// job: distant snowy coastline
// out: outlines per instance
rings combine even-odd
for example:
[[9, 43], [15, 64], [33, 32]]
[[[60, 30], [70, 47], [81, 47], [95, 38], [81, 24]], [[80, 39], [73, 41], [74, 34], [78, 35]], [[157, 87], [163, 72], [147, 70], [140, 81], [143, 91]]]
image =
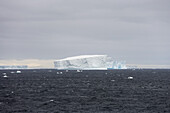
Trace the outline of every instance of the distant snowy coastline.
[[26, 65], [0, 65], [0, 69], [27, 69], [29, 67]]

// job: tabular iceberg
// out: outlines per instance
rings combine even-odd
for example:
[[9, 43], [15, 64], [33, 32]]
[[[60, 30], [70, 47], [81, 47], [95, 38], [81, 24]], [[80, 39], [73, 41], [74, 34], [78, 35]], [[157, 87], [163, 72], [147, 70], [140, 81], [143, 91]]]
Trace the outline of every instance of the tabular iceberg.
[[0, 69], [27, 69], [29, 67], [26, 65], [0, 65]]
[[80, 56], [70, 57], [63, 59], [55, 60], [54, 63], [54, 67], [57, 69], [75, 70], [79, 69], [84, 70], [99, 70], [116, 69], [126, 69], [126, 66], [124, 62], [121, 62], [115, 61], [110, 57], [109, 57], [106, 55], [82, 55]]

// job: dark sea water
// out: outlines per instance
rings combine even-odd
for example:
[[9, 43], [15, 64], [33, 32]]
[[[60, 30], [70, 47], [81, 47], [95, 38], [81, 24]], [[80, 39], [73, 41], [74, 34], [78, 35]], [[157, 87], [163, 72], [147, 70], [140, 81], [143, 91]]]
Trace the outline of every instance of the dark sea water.
[[[16, 70], [0, 70], [0, 113], [170, 113], [170, 70], [119, 70], [97, 71], [85, 71], [81, 72], [71, 71], [43, 70], [21, 70], [21, 73], [10, 73], [12, 72], [16, 72]], [[128, 79], [128, 77], [133, 77], [133, 79]], [[3, 77], [6, 75], [3, 73], [6, 73], [7, 77]]]

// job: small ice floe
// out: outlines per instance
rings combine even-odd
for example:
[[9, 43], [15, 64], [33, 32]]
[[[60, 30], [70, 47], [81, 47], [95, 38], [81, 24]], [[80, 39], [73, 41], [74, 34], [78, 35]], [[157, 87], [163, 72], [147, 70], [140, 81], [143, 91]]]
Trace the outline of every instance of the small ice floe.
[[114, 82], [116, 80], [111, 80], [111, 82]]
[[133, 79], [133, 77], [128, 77], [128, 79]]
[[16, 73], [12, 71], [13, 72], [9, 72], [12, 74]]
[[107, 73], [104, 74], [107, 75]]
[[65, 71], [68, 72], [68, 70]]
[[77, 70], [77, 72], [83, 72], [83, 70]]
[[5, 75], [2, 77], [6, 78], [9, 76]]
[[80, 70], [77, 70], [77, 72], [80, 72]]
[[140, 88], [145, 89], [145, 87], [143, 86]]
[[4, 76], [2, 77], [7, 78], [8, 77], [6, 73], [3, 73]]
[[51, 102], [55, 101], [51, 99], [50, 102]]
[[63, 72], [57, 72], [57, 74], [63, 74]]
[[21, 71], [16, 71], [16, 73], [21, 73]]

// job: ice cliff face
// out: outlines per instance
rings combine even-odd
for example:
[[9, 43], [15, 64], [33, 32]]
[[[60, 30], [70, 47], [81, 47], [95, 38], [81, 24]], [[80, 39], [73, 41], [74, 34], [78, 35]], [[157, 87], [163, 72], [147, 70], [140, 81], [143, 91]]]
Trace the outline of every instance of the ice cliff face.
[[108, 55], [84, 55], [80, 56], [70, 57], [67, 58], [54, 61], [54, 67], [58, 69], [81, 69], [85, 70], [94, 69], [94, 70], [96, 69], [100, 69], [104, 70], [109, 69], [119, 69], [126, 68], [126, 66], [121, 66], [123, 65], [119, 62], [114, 62], [112, 58], [107, 56]]

